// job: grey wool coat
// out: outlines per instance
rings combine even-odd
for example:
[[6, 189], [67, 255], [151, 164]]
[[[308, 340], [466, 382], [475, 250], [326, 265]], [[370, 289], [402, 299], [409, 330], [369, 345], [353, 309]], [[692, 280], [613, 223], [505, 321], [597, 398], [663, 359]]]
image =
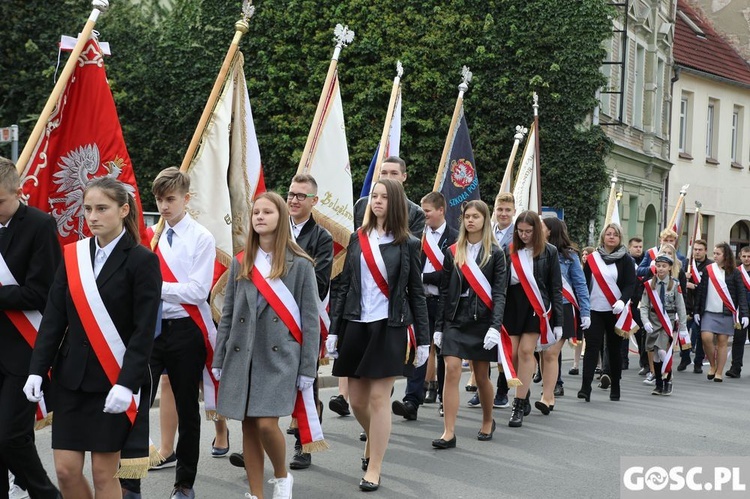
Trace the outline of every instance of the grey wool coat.
[[303, 340], [301, 346], [248, 278], [235, 279], [242, 266], [236, 259], [232, 260], [221, 319], [219, 324], [212, 367], [222, 369], [218, 398], [217, 413], [231, 419], [242, 420], [246, 417], [284, 417], [292, 413], [297, 391], [297, 375], [316, 376], [320, 333], [317, 285], [313, 265], [310, 261], [287, 251], [287, 274], [281, 279], [294, 296], [300, 310]]

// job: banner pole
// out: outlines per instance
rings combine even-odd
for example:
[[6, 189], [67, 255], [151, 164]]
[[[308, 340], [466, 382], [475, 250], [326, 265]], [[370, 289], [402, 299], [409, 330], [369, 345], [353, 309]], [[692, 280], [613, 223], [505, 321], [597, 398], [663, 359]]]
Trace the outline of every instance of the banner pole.
[[524, 127], [521, 125], [516, 125], [516, 133], [514, 136], [514, 142], [510, 156], [506, 166], [506, 168], [498, 193], [507, 192], [512, 192], [512, 184], [511, 186], [513, 171], [513, 166], [520, 143], [528, 132], [528, 128]]
[[463, 104], [463, 95], [467, 91], [473, 75], [467, 66], [463, 66], [462, 71], [462, 80], [458, 87], [459, 91], [444, 145], [438, 169], [433, 186], [433, 191], [439, 191], [443, 182], [444, 172], [455, 134], [455, 129]]

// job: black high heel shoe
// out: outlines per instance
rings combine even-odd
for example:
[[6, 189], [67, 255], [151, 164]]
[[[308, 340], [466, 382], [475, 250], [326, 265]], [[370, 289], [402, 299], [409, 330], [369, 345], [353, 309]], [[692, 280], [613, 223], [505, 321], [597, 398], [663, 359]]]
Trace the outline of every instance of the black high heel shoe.
[[371, 482], [364, 479], [364, 477], [360, 480], [359, 486], [360, 490], [366, 492], [370, 492], [378, 490], [380, 483], [380, 478], [379, 478], [377, 483]]
[[535, 403], [535, 407], [544, 415], [549, 415], [551, 410], [549, 406], [541, 401], [536, 401]]
[[496, 429], [496, 423], [494, 419], [493, 419], [490, 433], [484, 433], [480, 430], [477, 435], [477, 440], [482, 441], [487, 441], [492, 440], [494, 432]]
[[367, 471], [369, 465], [370, 459], [369, 457], [367, 458], [362, 457], [361, 460], [361, 467], [362, 471]]

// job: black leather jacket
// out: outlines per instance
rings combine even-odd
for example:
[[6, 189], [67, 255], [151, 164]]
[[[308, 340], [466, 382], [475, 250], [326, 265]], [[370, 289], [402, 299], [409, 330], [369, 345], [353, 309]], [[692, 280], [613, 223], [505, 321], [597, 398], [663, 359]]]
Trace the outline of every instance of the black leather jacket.
[[[739, 318], [748, 317], [748, 303], [746, 297], [744, 284], [740, 273], [737, 269], [733, 269], [732, 273], [725, 276], [725, 280], [729, 293], [734, 304], [739, 310]], [[710, 278], [707, 270], [703, 271], [701, 281], [696, 290], [694, 313], [702, 315], [705, 311], [706, 301]], [[732, 315], [730, 310], [724, 305], [722, 307], [724, 315]]]
[[[398, 261], [392, 258], [389, 251], [383, 255], [388, 275], [389, 291], [389, 303], [388, 326], [402, 327], [414, 324], [417, 345], [430, 345], [430, 335], [426, 303], [421, 276], [420, 254], [421, 242], [411, 235], [408, 240], [400, 245]], [[361, 270], [360, 259], [362, 252], [357, 232], [351, 236], [343, 269], [332, 292], [331, 307], [331, 334], [341, 334], [344, 320], [359, 320], [361, 316]]]
[[[562, 290], [562, 283], [561, 272], [557, 248], [551, 244], [545, 242], [545, 249], [539, 255], [533, 259], [534, 278], [541, 293], [545, 309], [549, 308], [552, 304], [552, 315], [550, 322], [553, 327], [562, 327], [564, 319], [563, 313]], [[505, 249], [505, 253], [510, 266], [510, 258], [509, 249]], [[510, 273], [507, 281], [510, 282]]]
[[333, 258], [333, 242], [332, 237], [328, 230], [318, 224], [312, 216], [305, 224], [296, 240], [297, 243], [314, 261], [315, 272], [319, 296], [320, 300], [324, 300], [329, 291]]
[[[493, 307], [491, 311], [469, 286], [469, 305], [475, 320], [490, 320], [490, 327], [500, 330], [502, 323], [506, 297], [508, 270], [504, 253], [499, 247], [493, 244], [492, 249], [492, 258], [480, 269], [487, 279], [492, 287]], [[465, 278], [461, 272], [455, 265], [453, 252], [448, 248], [445, 253], [436, 321], [435, 330], [443, 332], [447, 324], [455, 318], [458, 308], [463, 282]], [[481, 261], [484, 252], [481, 248], [477, 260]]]

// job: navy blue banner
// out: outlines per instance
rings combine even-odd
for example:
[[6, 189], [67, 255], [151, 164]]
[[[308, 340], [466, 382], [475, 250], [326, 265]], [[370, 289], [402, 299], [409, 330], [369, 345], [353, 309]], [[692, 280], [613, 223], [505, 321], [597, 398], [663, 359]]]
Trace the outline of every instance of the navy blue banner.
[[446, 219], [448, 226], [458, 229], [461, 223], [461, 207], [464, 202], [476, 199], [480, 199], [478, 174], [474, 160], [473, 150], [469, 134], [468, 124], [462, 111], [459, 118], [456, 133], [448, 158], [448, 162], [445, 168], [441, 192], [445, 196], [447, 204], [446, 213]]

